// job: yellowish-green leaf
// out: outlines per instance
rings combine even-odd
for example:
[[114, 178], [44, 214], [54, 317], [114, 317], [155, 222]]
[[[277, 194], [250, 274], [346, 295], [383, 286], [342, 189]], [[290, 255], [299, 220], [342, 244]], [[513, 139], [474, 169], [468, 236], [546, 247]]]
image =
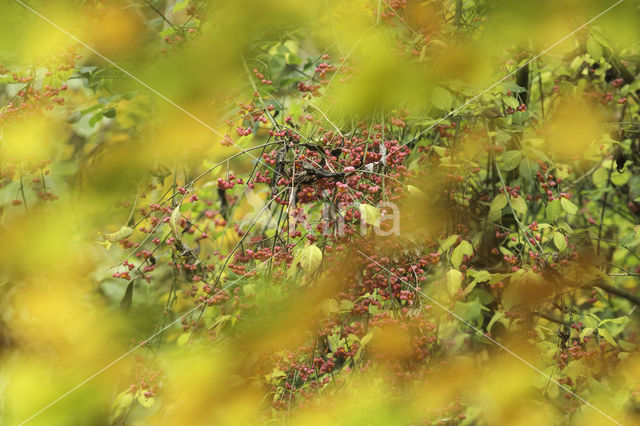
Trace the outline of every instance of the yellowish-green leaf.
[[180, 206], [178, 206], [172, 211], [169, 222], [169, 226], [174, 236], [177, 240], [181, 240], [180, 223], [181, 215], [180, 210]]
[[155, 401], [155, 397], [150, 397], [148, 398], [144, 396], [144, 392], [140, 391], [138, 391], [139, 393], [137, 397], [137, 400], [140, 405], [145, 408], [149, 408], [154, 405]]
[[272, 385], [276, 385], [280, 384], [282, 380], [286, 378], [287, 375], [283, 371], [275, 369], [269, 374], [265, 375], [265, 381], [270, 384]]
[[587, 337], [593, 334], [594, 330], [594, 328], [592, 327], [585, 327], [587, 328], [583, 328], [580, 334], [580, 341], [583, 342], [585, 337]]
[[502, 214], [502, 210], [490, 210], [489, 214], [488, 215], [488, 220], [491, 222], [495, 222], [499, 220], [501, 218]]
[[339, 311], [340, 307], [338, 301], [335, 301], [337, 300], [330, 298], [324, 299], [321, 303], [322, 310], [324, 314], [329, 315]]
[[506, 195], [502, 193], [500, 193], [495, 197], [491, 203], [490, 208], [491, 211], [501, 211], [507, 204], [508, 203]]
[[515, 211], [521, 214], [526, 214], [527, 210], [527, 206], [526, 202], [522, 196], [518, 196], [517, 198], [515, 197], [511, 197], [510, 200], [511, 205]]
[[554, 232], [553, 236], [553, 240], [555, 245], [558, 249], [559, 251], [563, 251], [567, 246], [567, 243], [565, 237], [562, 233], [558, 232]]
[[437, 146], [432, 146], [432, 149], [441, 157], [445, 157], [447, 153], [447, 149], [443, 147]]
[[464, 255], [470, 256], [474, 253], [473, 247], [468, 241], [464, 240], [453, 250], [451, 257], [451, 262], [455, 269], [461, 266]]
[[596, 187], [600, 188], [604, 188], [607, 184], [609, 177], [609, 173], [607, 169], [603, 167], [599, 167], [592, 175], [592, 180]]
[[504, 312], [500, 311], [497, 311], [492, 318], [487, 326], [487, 331], [490, 332], [494, 324], [499, 321], [506, 317], [505, 316]]
[[613, 346], [616, 347], [618, 346], [617, 343], [613, 337], [610, 333], [606, 328], [598, 328], [598, 334], [601, 336], [609, 343]]
[[549, 222], [553, 222], [554, 221], [563, 215], [563, 210], [561, 205], [559, 201], [557, 199], [552, 201], [547, 205], [546, 210], [546, 218]]
[[603, 53], [603, 51], [602, 47], [599, 42], [592, 37], [590, 37], [587, 41], [586, 46], [587, 52], [595, 61], [599, 61], [602, 57]]
[[112, 422], [120, 416], [123, 412], [129, 408], [134, 399], [134, 394], [127, 389], [116, 396], [112, 405], [112, 417], [111, 415]]
[[578, 208], [574, 203], [569, 200], [565, 198], [561, 198], [560, 201], [561, 206], [565, 212], [566, 211], [569, 215], [572, 215], [576, 213], [578, 209]]
[[112, 243], [116, 243], [125, 239], [132, 235], [134, 231], [133, 229], [127, 226], [122, 226], [118, 231], [113, 233], [107, 234], [101, 234], [102, 238], [106, 241]]
[[420, 189], [412, 185], [407, 185], [407, 190], [409, 194], [413, 197], [417, 197], [422, 198], [426, 196], [426, 194]]
[[441, 87], [437, 87], [433, 89], [431, 94], [431, 98], [433, 106], [440, 110], [444, 111], [448, 111], [451, 109], [453, 102], [453, 97], [449, 91]]
[[106, 248], [105, 249], [109, 250], [112, 245], [112, 243], [108, 241], [96, 241], [97, 244], [101, 245]]
[[454, 235], [451, 235], [440, 243], [441, 245], [441, 251], [444, 252], [448, 250], [457, 240], [458, 239], [458, 235], [456, 234], [452, 234]]
[[360, 211], [362, 220], [368, 225], [372, 225], [376, 227], [380, 226], [381, 213], [379, 208], [368, 204], [360, 204]]
[[363, 346], [370, 342], [373, 337], [373, 332], [370, 332], [360, 339], [360, 344]]
[[505, 152], [502, 156], [502, 164], [501, 168], [507, 171], [513, 170], [518, 167], [523, 158], [522, 153], [518, 150], [511, 150]]
[[190, 336], [191, 336], [191, 332], [184, 332], [177, 338], [176, 343], [178, 346], [182, 346], [186, 345], [189, 340]]
[[173, 8], [173, 12], [174, 14], [186, 8], [189, 4], [189, 0], [179, 0], [178, 2], [174, 4]]
[[304, 271], [309, 274], [314, 273], [320, 266], [322, 259], [322, 252], [316, 245], [312, 244], [298, 251], [298, 262]]
[[553, 384], [549, 385], [551, 386], [546, 387], [546, 392], [548, 397], [552, 399], [554, 399], [558, 397], [559, 395], [559, 388], [557, 385]]
[[613, 172], [611, 175], [611, 182], [613, 185], [620, 186], [624, 185], [629, 182], [630, 179], [632, 175], [632, 173], [627, 169], [622, 172], [623, 173]]
[[460, 288], [462, 283], [463, 279], [462, 273], [456, 269], [452, 269], [447, 272], [446, 276], [447, 282], [447, 287], [450, 295], [452, 296], [456, 295]]

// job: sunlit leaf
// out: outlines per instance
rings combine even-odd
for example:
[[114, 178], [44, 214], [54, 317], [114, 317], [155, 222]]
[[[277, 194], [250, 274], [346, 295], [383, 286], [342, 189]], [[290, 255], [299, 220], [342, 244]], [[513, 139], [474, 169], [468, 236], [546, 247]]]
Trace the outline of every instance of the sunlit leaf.
[[446, 273], [447, 288], [451, 296], [455, 296], [460, 289], [463, 279], [462, 273], [456, 269], [451, 269]]

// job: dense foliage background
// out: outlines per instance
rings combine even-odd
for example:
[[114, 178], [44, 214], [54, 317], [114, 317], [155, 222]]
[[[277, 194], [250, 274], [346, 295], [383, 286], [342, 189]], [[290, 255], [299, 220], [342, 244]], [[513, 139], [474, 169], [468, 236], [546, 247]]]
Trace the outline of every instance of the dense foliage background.
[[480, 424], [633, 424], [640, 419], [640, 359], [637, 354], [640, 259], [640, 81], [639, 5], [637, 1], [333, 0], [318, 1], [86, 0], [5, 0], [0, 7], [0, 407], [2, 424]]

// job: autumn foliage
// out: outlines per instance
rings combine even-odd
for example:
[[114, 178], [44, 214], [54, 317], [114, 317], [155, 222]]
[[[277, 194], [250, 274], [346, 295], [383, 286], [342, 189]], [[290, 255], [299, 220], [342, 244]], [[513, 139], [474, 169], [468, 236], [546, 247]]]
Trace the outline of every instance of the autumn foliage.
[[92, 0], [28, 1], [6, 0], [0, 8], [0, 301], [0, 423], [5, 424], [309, 424], [460, 424], [635, 424], [640, 408], [640, 359], [637, 352], [640, 261], [640, 79], [639, 9], [636, 1], [335, 0], [324, 1]]

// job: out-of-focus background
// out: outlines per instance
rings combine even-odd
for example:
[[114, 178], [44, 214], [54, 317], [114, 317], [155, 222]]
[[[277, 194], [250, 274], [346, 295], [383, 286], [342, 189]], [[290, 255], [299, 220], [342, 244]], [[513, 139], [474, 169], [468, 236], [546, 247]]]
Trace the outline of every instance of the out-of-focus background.
[[637, 358], [640, 191], [638, 1], [326, 0], [317, 1], [99, 0], [5, 0], [0, 8], [0, 414], [1, 424], [395, 424], [632, 424], [638, 421], [640, 364]]

